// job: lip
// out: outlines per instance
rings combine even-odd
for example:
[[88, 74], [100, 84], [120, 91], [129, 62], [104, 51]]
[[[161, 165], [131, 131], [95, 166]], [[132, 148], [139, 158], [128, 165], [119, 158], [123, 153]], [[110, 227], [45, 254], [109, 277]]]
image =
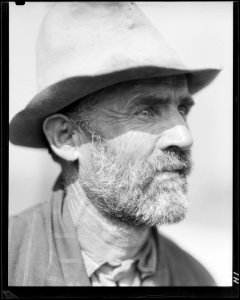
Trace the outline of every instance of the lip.
[[155, 172], [158, 174], [156, 175], [165, 174], [172, 173], [176, 173], [180, 174], [184, 172], [184, 170], [182, 169], [177, 169], [173, 170], [164, 170]]
[[183, 173], [182, 175], [183, 171], [182, 173], [181, 170], [172, 170], [174, 171], [169, 171], [157, 172], [156, 177], [159, 178], [166, 179], [164, 178], [175, 177], [182, 177]]
[[182, 172], [179, 170], [174, 170], [172, 171], [165, 171], [156, 173], [159, 175], [164, 174], [179, 174]]
[[177, 170], [169, 171], [165, 170], [167, 171], [157, 171], [153, 177], [149, 178], [149, 180], [145, 183], [144, 190], [148, 189], [148, 188], [155, 180], [159, 180], [161, 182], [166, 180], [170, 180], [172, 178], [181, 178], [183, 177], [180, 173], [181, 170]]
[[157, 176], [161, 174], [177, 174], [181, 176], [185, 176], [189, 174], [190, 173], [190, 169], [184, 168], [180, 168], [178, 169], [168, 170], [164, 169], [160, 171], [158, 171], [156, 172]]

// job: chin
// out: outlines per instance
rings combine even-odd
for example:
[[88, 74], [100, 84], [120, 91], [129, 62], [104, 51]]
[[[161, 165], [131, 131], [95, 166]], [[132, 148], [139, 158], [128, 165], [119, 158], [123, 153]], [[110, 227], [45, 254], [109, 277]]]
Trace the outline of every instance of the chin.
[[158, 227], [164, 225], [169, 225], [178, 223], [185, 219], [187, 213], [187, 209], [185, 209], [178, 212], [170, 213], [166, 215], [162, 216], [162, 215], [157, 218], [156, 219], [155, 226]]
[[175, 194], [174, 192], [170, 193], [160, 194], [156, 195], [155, 199], [149, 200], [149, 198], [144, 200], [142, 207], [139, 207], [138, 212], [136, 215], [136, 219], [137, 223], [149, 227], [158, 227], [162, 225], [168, 225], [177, 223], [185, 219], [188, 210], [188, 206], [189, 202], [187, 197], [185, 193], [182, 193], [178, 191]]

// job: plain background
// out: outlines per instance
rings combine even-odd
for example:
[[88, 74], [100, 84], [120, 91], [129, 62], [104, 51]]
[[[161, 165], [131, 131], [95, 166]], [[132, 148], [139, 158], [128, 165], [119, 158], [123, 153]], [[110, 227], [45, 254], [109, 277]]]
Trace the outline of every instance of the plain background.
[[[179, 224], [162, 227], [161, 231], [170, 237], [205, 265], [220, 286], [232, 286], [232, 135], [232, 53], [233, 42], [232, 38], [233, 28], [232, 2], [139, 2], [138, 4], [167, 40], [177, 51], [184, 62], [191, 67], [210, 67], [221, 66], [223, 70], [214, 82], [209, 86], [195, 95], [194, 99], [196, 103], [189, 117], [189, 125], [194, 138], [193, 154], [194, 168], [189, 180], [190, 209], [186, 219]], [[17, 6], [11, 1], [10, 6], [10, 105], [9, 120], [27, 104], [37, 92], [35, 70], [35, 47], [36, 37], [41, 20], [52, 3], [36, 2], [37, 3], [26, 2], [24, 6]], [[53, 162], [46, 150], [39, 150], [16, 146], [10, 144], [9, 149], [9, 214], [14, 215], [40, 202], [48, 200], [51, 194], [51, 188], [60, 170], [57, 164]]]

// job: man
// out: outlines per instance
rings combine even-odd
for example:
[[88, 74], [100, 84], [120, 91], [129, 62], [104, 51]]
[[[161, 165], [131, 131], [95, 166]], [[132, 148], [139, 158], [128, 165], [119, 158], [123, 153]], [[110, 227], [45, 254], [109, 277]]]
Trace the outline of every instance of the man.
[[207, 85], [215, 78], [219, 71], [215, 69], [191, 70], [182, 64], [176, 54], [167, 44], [134, 3], [116, 2], [73, 2], [69, 3], [58, 3], [52, 7], [43, 22], [38, 40], [37, 51], [38, 75], [40, 91], [24, 110], [14, 117], [10, 125], [10, 139], [14, 144], [31, 147], [47, 147], [55, 160], [61, 164], [62, 172], [56, 183], [51, 200], [30, 209], [11, 219], [9, 227], [9, 285], [104, 286], [210, 286], [215, 284], [214, 280], [200, 263], [157, 231], [160, 225], [180, 222], [185, 216], [188, 208], [187, 189], [187, 178], [191, 169], [191, 146], [193, 142], [187, 123], [187, 117], [193, 104], [192, 95]]

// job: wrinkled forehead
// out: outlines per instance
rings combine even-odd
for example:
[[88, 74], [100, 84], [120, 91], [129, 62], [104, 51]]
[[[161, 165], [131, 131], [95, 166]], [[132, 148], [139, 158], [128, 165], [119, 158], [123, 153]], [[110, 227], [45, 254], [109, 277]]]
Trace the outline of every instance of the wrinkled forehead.
[[160, 85], [163, 85], [168, 86], [173, 88], [186, 89], [187, 89], [187, 79], [186, 75], [180, 75], [176, 76], [170, 76], [162, 78], [159, 82]]
[[99, 95], [99, 100], [108, 101], [106, 100], [121, 99], [122, 105], [125, 101], [123, 100], [131, 99], [135, 97], [142, 96], [154, 96], [168, 98], [178, 97], [182, 98], [190, 95], [188, 89], [188, 84], [186, 75], [179, 75], [175, 76], [171, 76], [160, 78], [155, 78], [125, 82], [108, 88], [102, 91]]
[[185, 75], [181, 75], [177, 76], [170, 76], [156, 79], [152, 79], [141, 82], [136, 83], [138, 84], [133, 85], [132, 89], [136, 91], [138, 90], [143, 92], [141, 93], [152, 94], [157, 94], [155, 95], [165, 94], [170, 96], [177, 93], [180, 94], [188, 94], [188, 88], [187, 79]]
[[141, 87], [146, 88], [153, 88], [161, 90], [164, 89], [175, 89], [188, 91], [187, 79], [185, 75], [180, 75], [176, 76], [171, 76], [159, 78], [154, 78], [136, 81], [131, 84], [132, 83], [128, 82], [129, 88], [137, 89], [141, 89]]

